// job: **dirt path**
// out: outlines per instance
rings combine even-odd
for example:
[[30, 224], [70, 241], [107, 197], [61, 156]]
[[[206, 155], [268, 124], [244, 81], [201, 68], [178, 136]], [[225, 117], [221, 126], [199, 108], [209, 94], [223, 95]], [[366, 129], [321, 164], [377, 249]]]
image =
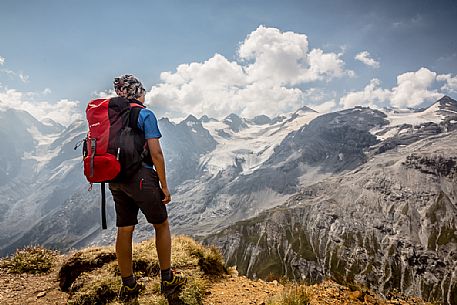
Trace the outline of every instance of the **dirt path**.
[[214, 283], [207, 292], [204, 301], [204, 305], [235, 304], [243, 305], [260, 304], [266, 304], [266, 301], [274, 295], [282, 291], [283, 287], [276, 282], [267, 283], [263, 281], [252, 281], [243, 276], [239, 277], [230, 277]]
[[59, 283], [57, 279], [57, 271], [55, 267], [50, 273], [43, 275], [19, 274], [9, 274], [4, 270], [0, 268], [0, 304], [3, 305], [42, 304], [47, 304], [62, 305], [67, 304], [68, 297], [66, 293], [60, 291], [59, 287]]

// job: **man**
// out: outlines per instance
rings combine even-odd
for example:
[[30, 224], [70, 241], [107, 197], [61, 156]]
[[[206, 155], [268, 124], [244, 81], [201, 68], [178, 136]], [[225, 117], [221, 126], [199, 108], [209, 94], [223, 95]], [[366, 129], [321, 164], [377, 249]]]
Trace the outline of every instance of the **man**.
[[[185, 283], [186, 279], [178, 275], [174, 275], [171, 269], [171, 239], [166, 206], [172, 199], [167, 185], [164, 159], [159, 141], [162, 135], [159, 130], [156, 117], [151, 110], [144, 108], [139, 112], [137, 126], [144, 138], [150, 153], [137, 173], [132, 177], [120, 183], [110, 183], [109, 187], [115, 201], [116, 217], [116, 224], [118, 228], [116, 243], [116, 253], [122, 280], [122, 286], [119, 292], [119, 298], [126, 299], [136, 295], [145, 288], [143, 283], [137, 282], [133, 273], [132, 254], [132, 236], [135, 226], [138, 222], [137, 217], [139, 209], [144, 214], [148, 222], [154, 226], [156, 246], [161, 274], [161, 292], [168, 295]], [[132, 102], [143, 104], [145, 100], [145, 89], [139, 80], [132, 75], [123, 75], [114, 79], [114, 89], [117, 94], [128, 99]]]

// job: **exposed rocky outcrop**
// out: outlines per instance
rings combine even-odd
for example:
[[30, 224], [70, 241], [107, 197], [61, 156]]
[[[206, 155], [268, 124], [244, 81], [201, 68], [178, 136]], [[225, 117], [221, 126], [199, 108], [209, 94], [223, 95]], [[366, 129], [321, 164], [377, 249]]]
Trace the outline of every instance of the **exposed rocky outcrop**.
[[201, 173], [199, 166], [199, 156], [214, 149], [217, 143], [209, 133], [202, 125], [202, 122], [190, 114], [187, 118], [178, 124], [174, 124], [167, 119], [160, 119], [159, 126], [162, 133], [161, 144], [163, 148], [165, 157], [167, 158], [167, 164], [173, 164], [167, 168], [167, 173], [168, 179], [173, 192], [175, 187], [184, 181], [193, 178]]
[[237, 115], [233, 113], [232, 113], [223, 120], [224, 123], [229, 126], [230, 129], [234, 132], [238, 132], [243, 129], [247, 127], [247, 125], [244, 119], [241, 118]]
[[427, 300], [441, 302], [445, 304], [457, 304], [457, 186], [456, 182], [457, 132], [430, 137], [403, 148], [376, 156], [370, 161], [354, 170], [302, 189], [299, 193], [291, 197], [286, 204], [263, 213], [257, 217], [241, 222], [207, 238], [205, 242], [218, 245], [222, 250], [229, 264], [237, 265], [239, 271], [253, 277], [265, 277], [271, 274], [283, 275], [316, 283], [329, 276], [340, 282], [359, 282], [382, 293], [397, 291], [410, 295], [420, 296]]

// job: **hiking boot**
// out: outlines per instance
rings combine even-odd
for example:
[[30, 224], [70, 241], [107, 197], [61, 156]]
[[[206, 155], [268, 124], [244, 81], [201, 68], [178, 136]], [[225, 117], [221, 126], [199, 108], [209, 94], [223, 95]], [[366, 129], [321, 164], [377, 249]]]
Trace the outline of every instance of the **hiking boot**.
[[118, 294], [118, 298], [122, 301], [130, 300], [130, 299], [134, 298], [140, 294], [140, 292], [144, 291], [145, 289], [145, 284], [141, 282], [136, 282], [135, 286], [133, 287], [132, 288], [126, 285], [122, 284]]
[[179, 290], [183, 285], [187, 283], [187, 278], [183, 276], [179, 275], [173, 275], [173, 277], [171, 281], [167, 281], [163, 280], [161, 282], [161, 293], [162, 293], [167, 296], [172, 294]]

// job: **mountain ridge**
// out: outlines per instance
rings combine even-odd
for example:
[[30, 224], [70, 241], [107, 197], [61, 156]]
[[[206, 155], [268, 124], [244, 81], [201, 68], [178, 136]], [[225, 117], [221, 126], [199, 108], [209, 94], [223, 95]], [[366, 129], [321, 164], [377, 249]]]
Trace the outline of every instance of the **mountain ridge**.
[[[410, 148], [427, 139], [433, 140], [450, 133], [457, 128], [452, 106], [454, 102], [445, 99], [435, 102], [435, 106], [419, 112], [394, 113], [361, 107], [323, 114], [306, 109], [300, 109], [281, 118], [268, 120], [264, 117], [257, 122], [237, 117], [247, 126], [236, 131], [222, 121], [189, 117], [176, 124], [167, 119], [159, 119], [159, 125], [164, 136], [161, 141], [166, 158], [169, 184], [173, 194], [173, 203], [168, 207], [173, 232], [197, 235], [204, 235], [227, 228], [233, 223], [261, 215], [262, 211], [281, 205], [295, 195], [304, 196], [299, 190], [306, 188], [312, 193], [314, 185], [361, 169], [369, 160]], [[93, 244], [109, 244], [113, 242], [115, 229], [112, 225], [114, 217], [112, 201], [108, 194], [108, 230], [100, 232], [99, 215], [99, 194], [96, 187], [93, 192], [87, 192], [88, 185], [83, 178], [80, 152], [73, 150], [73, 142], [84, 137], [86, 127], [84, 121], [77, 121], [59, 133], [40, 133], [40, 139], [36, 138], [25, 128], [17, 138], [28, 139], [29, 148], [17, 157], [19, 178], [5, 180], [0, 198], [5, 210], [0, 226], [2, 241], [0, 255], [6, 255], [18, 248], [31, 243], [38, 243], [64, 250], [74, 247], [82, 247]], [[149, 225], [140, 225], [136, 231], [136, 240], [143, 240], [153, 232]], [[413, 158], [411, 162], [416, 162], [420, 168], [431, 161]], [[448, 107], [445, 113], [438, 113], [441, 104]], [[381, 227], [380, 232], [388, 236], [390, 231]], [[436, 240], [441, 242], [445, 235], [436, 234]], [[444, 209], [450, 208], [446, 198]], [[13, 127], [7, 124], [3, 132]], [[145, 220], [140, 216], [140, 224], [145, 224]], [[334, 185], [328, 185], [332, 189], [339, 189]], [[42, 143], [36, 148], [33, 143]], [[423, 260], [420, 256], [412, 260]], [[46, 149], [53, 153], [46, 155]]]
[[205, 237], [205, 243], [218, 245], [229, 264], [237, 265], [241, 273], [256, 278], [262, 278], [270, 274], [284, 274], [293, 279], [303, 279], [310, 282], [321, 282], [327, 275], [342, 282], [355, 280], [381, 293], [397, 290], [408, 295], [418, 295], [429, 301], [438, 301], [444, 304], [457, 304], [457, 281], [452, 275], [457, 257], [457, 203], [455, 199], [457, 175], [457, 151], [454, 144], [457, 140], [457, 130], [427, 138], [393, 152], [388, 152], [375, 156], [368, 162], [357, 168], [301, 189], [299, 193], [289, 198], [285, 204], [263, 212], [256, 217], [232, 225], [220, 232]]

